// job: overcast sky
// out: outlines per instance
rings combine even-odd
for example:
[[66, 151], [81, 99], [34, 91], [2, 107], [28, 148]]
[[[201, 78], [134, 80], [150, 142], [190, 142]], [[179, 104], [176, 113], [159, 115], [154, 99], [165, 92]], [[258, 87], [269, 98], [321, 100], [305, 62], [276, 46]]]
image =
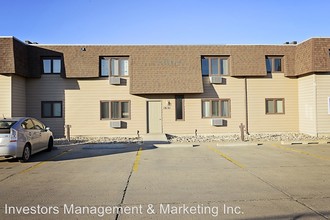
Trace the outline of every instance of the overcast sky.
[[299, 42], [306, 40], [312, 37], [330, 37], [330, 0], [324, 0], [224, 0], [96, 0], [0, 0], [0, 36], [14, 36], [22, 41], [27, 40], [34, 41], [44, 44], [281, 44], [287, 41], [295, 40]]

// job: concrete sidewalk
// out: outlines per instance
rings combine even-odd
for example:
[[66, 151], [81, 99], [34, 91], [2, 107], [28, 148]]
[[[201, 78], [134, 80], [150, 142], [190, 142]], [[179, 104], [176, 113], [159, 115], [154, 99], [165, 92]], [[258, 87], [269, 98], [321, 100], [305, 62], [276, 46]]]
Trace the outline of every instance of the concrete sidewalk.
[[143, 140], [143, 143], [148, 144], [164, 144], [169, 143], [167, 138], [165, 134], [146, 134], [141, 136]]

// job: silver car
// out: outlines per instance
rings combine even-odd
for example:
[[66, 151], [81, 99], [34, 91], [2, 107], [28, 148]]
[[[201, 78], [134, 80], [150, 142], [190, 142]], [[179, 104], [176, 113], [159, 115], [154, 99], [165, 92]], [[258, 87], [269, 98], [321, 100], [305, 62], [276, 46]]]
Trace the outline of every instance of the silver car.
[[0, 119], [0, 157], [13, 158], [18, 158], [21, 162], [25, 162], [29, 160], [31, 155], [32, 155], [43, 150], [51, 151], [53, 146], [53, 135], [49, 128], [45, 126], [42, 122], [34, 118], [26, 117], [19, 117], [15, 118], [8, 118]]

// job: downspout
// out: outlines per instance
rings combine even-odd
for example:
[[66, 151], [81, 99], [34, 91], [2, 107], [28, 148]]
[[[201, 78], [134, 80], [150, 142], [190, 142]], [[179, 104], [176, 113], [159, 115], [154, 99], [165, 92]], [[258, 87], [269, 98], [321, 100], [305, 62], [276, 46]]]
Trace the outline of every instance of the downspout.
[[244, 78], [245, 88], [244, 90], [245, 94], [245, 116], [246, 122], [245, 120], [246, 128], [246, 132], [249, 136], [249, 121], [248, 106], [248, 97], [247, 82], [247, 77]]
[[317, 104], [318, 106], [317, 91], [318, 93], [317, 88], [317, 83], [316, 74], [314, 74], [313, 84], [314, 86], [314, 91], [315, 95], [314, 93], [315, 107], [315, 127], [316, 137], [318, 137], [319, 136], [318, 131], [318, 108]]

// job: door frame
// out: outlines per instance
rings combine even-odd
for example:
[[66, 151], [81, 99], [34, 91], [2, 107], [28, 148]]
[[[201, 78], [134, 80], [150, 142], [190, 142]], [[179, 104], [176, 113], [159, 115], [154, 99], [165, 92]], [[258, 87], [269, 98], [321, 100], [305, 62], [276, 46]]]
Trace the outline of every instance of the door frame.
[[152, 102], [159, 102], [160, 104], [161, 117], [160, 128], [162, 134], [163, 132], [163, 111], [162, 104], [163, 106], [162, 100], [158, 100], [159, 99], [155, 100], [147, 100], [146, 103], [146, 128], [147, 134], [152, 134], [154, 133], [150, 133], [149, 128], [149, 103]]

